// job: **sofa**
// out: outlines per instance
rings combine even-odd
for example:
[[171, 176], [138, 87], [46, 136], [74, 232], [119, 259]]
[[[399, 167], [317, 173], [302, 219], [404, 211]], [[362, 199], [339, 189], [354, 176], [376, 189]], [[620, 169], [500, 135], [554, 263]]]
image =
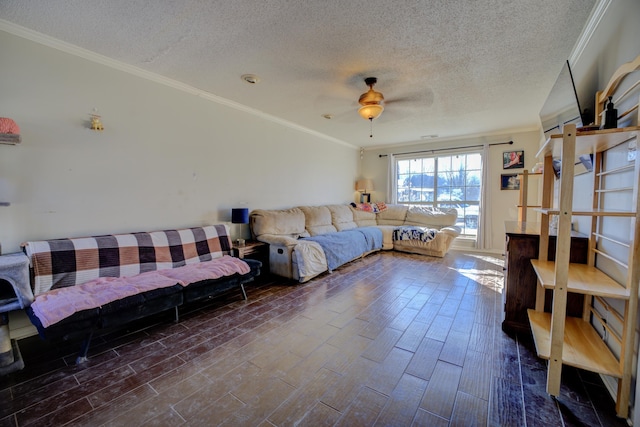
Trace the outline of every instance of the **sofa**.
[[65, 339], [85, 337], [76, 363], [86, 361], [92, 335], [98, 330], [120, 326], [137, 319], [173, 309], [178, 321], [178, 306], [202, 300], [233, 289], [238, 289], [246, 300], [244, 285], [260, 274], [261, 262], [254, 260], [243, 260], [230, 256], [232, 247], [227, 224], [182, 229], [36, 241], [23, 243], [24, 252], [29, 259], [34, 300], [26, 310], [29, 317], [43, 339]]
[[[454, 209], [441, 210], [436, 208], [419, 207], [396, 204], [346, 204], [344, 205], [302, 206], [287, 209], [273, 210], [256, 209], [250, 213], [250, 228], [254, 239], [270, 244], [270, 271], [274, 274], [301, 282], [305, 282], [326, 271], [332, 272], [336, 267], [327, 257], [326, 250], [329, 244], [341, 245], [346, 244], [346, 235], [360, 231], [373, 234], [377, 233], [381, 238], [381, 245], [366, 246], [355, 252], [350, 259], [343, 258], [338, 266], [378, 250], [393, 250], [439, 257], [445, 257], [454, 239], [462, 232], [455, 224], [458, 212]], [[332, 241], [321, 243], [316, 240], [323, 236]]]

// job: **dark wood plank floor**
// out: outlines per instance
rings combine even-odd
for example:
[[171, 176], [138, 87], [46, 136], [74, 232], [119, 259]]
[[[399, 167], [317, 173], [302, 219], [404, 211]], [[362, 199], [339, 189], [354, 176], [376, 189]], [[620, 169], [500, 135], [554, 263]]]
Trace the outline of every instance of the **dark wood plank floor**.
[[614, 405], [597, 375], [565, 367], [561, 395], [556, 401], [545, 393], [545, 364], [535, 356], [531, 342], [525, 337], [509, 337], [501, 329], [502, 258], [487, 255], [451, 253], [442, 259], [391, 252], [374, 254], [304, 284], [272, 280], [247, 286], [248, 302], [237, 293], [182, 310], [180, 323], [173, 323], [171, 313], [131, 325], [128, 330], [114, 331], [95, 340], [88, 362], [80, 367], [72, 363], [79, 343], [46, 343], [35, 337], [19, 341], [26, 365], [25, 369], [0, 379], [0, 426], [46, 425], [127, 426], [153, 425], [230, 426], [378, 426], [622, 426], [627, 424], [614, 415]]

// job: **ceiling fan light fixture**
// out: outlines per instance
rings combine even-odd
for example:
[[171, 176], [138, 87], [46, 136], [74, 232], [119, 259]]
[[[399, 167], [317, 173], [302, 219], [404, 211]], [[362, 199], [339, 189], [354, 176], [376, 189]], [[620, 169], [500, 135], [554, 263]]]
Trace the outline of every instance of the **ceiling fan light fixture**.
[[363, 106], [358, 109], [358, 112], [363, 119], [372, 121], [380, 116], [384, 109], [383, 105], [384, 97], [382, 93], [374, 91], [373, 87], [377, 82], [377, 77], [367, 77], [365, 80], [365, 84], [369, 86], [369, 90], [361, 95], [358, 102]]
[[366, 120], [373, 120], [379, 117], [385, 108], [379, 104], [367, 104], [369, 105], [364, 105], [357, 110], [360, 116]]

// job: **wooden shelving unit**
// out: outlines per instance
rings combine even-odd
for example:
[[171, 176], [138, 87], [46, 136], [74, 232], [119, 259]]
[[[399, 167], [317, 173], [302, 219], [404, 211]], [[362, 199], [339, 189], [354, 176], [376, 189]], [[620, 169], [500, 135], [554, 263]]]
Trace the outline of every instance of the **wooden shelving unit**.
[[525, 169], [520, 175], [520, 190], [519, 194], [518, 215], [518, 222], [527, 223], [528, 209], [538, 209], [542, 207], [539, 205], [533, 205], [529, 204], [529, 179], [532, 177], [542, 176], [542, 172], [530, 173]]
[[[590, 323], [574, 317], [567, 317], [565, 325], [565, 334], [568, 338], [563, 344], [563, 364], [576, 367], [590, 371], [621, 378], [622, 372], [618, 360], [614, 357]], [[551, 338], [549, 332], [551, 328], [552, 314], [540, 312], [533, 310], [529, 310], [529, 318], [533, 333], [536, 338], [536, 347], [539, 357], [549, 360], [551, 352]]]
[[[573, 211], [572, 214], [576, 216], [607, 216], [630, 217], [634, 217], [636, 213], [632, 211], [614, 210], [604, 210], [594, 209], [587, 211]], [[546, 215], [559, 215], [560, 211], [559, 209], [543, 208], [542, 207], [536, 210]]]
[[[540, 223], [508, 221], [505, 224], [505, 254], [503, 300], [504, 310], [502, 328], [505, 332], [531, 335], [531, 328], [527, 311], [536, 307], [536, 299], [537, 277], [530, 260], [538, 260], [540, 230]], [[571, 263], [586, 264], [588, 256], [588, 236], [574, 232], [571, 239]], [[584, 304], [584, 295], [578, 294], [572, 294], [568, 296], [567, 313], [573, 316], [582, 317]], [[550, 288], [545, 291], [544, 311], [549, 312], [553, 293]], [[549, 239], [550, 244], [548, 258], [552, 262], [555, 258], [555, 236], [551, 235]]]
[[[639, 188], [640, 158], [636, 158], [632, 166], [604, 171], [606, 151], [623, 144], [637, 139], [640, 127], [577, 132], [575, 125], [565, 125], [563, 134], [550, 137], [537, 154], [544, 159], [542, 204], [539, 210], [542, 214], [539, 259], [530, 261], [538, 279], [535, 310], [529, 310], [528, 314], [538, 356], [548, 360], [547, 393], [559, 396], [562, 365], [569, 365], [618, 378], [616, 409], [618, 416], [626, 418], [628, 414], [638, 306], [638, 289], [640, 277], [640, 193]], [[620, 354], [616, 356], [592, 325], [602, 319], [594, 309], [593, 300], [611, 298], [619, 300], [624, 304], [624, 312], [620, 317], [623, 328], [620, 338]], [[594, 154], [594, 177], [593, 210], [572, 211], [574, 175], [574, 165], [579, 154]], [[607, 238], [611, 242], [625, 248], [628, 253], [627, 260], [616, 260], [598, 248], [598, 240], [607, 235], [602, 229], [604, 217], [617, 217], [630, 222], [631, 235], [628, 241], [622, 242]], [[590, 234], [588, 263], [584, 265], [569, 263], [569, 250], [572, 215], [590, 216], [592, 227]], [[630, 209], [609, 210], [601, 207], [602, 195], [610, 191], [623, 191], [630, 194]], [[598, 256], [612, 259], [626, 270], [626, 280], [616, 281], [598, 268]], [[582, 318], [567, 317], [566, 306], [568, 292], [586, 295]], [[633, 171], [633, 185], [619, 188], [606, 188], [604, 176]], [[558, 224], [555, 262], [546, 261], [549, 248], [549, 218], [552, 214], [558, 216]], [[561, 157], [561, 174], [557, 208], [552, 207], [554, 187], [553, 157]], [[545, 289], [553, 289], [552, 313], [543, 313]], [[603, 324], [604, 328], [609, 332], [609, 325]]]
[[[629, 299], [629, 290], [623, 287], [617, 282], [595, 267], [588, 265], [572, 263], [568, 275], [567, 291], [569, 292], [621, 299]], [[554, 289], [556, 284], [555, 281], [555, 262], [551, 261], [544, 261], [539, 260], [531, 260], [531, 263], [537, 276], [538, 282], [544, 289]]]
[[[574, 157], [570, 160], [574, 162], [579, 161], [579, 155], [601, 152], [605, 151], [637, 137], [640, 128], [636, 126], [632, 127], [608, 129], [579, 132], [575, 143], [574, 152]], [[537, 153], [537, 157], [545, 157], [549, 155], [558, 158], [562, 156], [562, 148], [563, 134], [557, 134], [550, 137]], [[563, 166], [562, 170], [565, 170]]]

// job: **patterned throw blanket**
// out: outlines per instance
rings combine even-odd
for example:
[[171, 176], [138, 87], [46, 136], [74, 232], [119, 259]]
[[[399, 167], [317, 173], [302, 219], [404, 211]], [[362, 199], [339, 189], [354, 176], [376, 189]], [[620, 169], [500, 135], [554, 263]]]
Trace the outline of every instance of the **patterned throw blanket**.
[[428, 242], [432, 240], [436, 237], [438, 230], [426, 227], [418, 227], [416, 226], [406, 227], [407, 226], [394, 229], [393, 234], [393, 241], [408, 240], [416, 240], [424, 242]]
[[231, 244], [226, 227], [222, 224], [184, 229], [148, 232], [26, 242], [23, 249], [31, 261], [33, 272], [33, 292], [35, 296], [52, 289], [78, 285], [103, 277], [127, 277], [150, 271], [169, 269], [211, 260], [230, 254]]
[[207, 280], [213, 280], [237, 274], [242, 275], [250, 272], [250, 267], [244, 261], [230, 256], [231, 244], [225, 224], [184, 229], [26, 242], [23, 247], [32, 265], [35, 300], [29, 309], [45, 328], [81, 311], [97, 308], [125, 298], [176, 286], [185, 287], [192, 283]]

